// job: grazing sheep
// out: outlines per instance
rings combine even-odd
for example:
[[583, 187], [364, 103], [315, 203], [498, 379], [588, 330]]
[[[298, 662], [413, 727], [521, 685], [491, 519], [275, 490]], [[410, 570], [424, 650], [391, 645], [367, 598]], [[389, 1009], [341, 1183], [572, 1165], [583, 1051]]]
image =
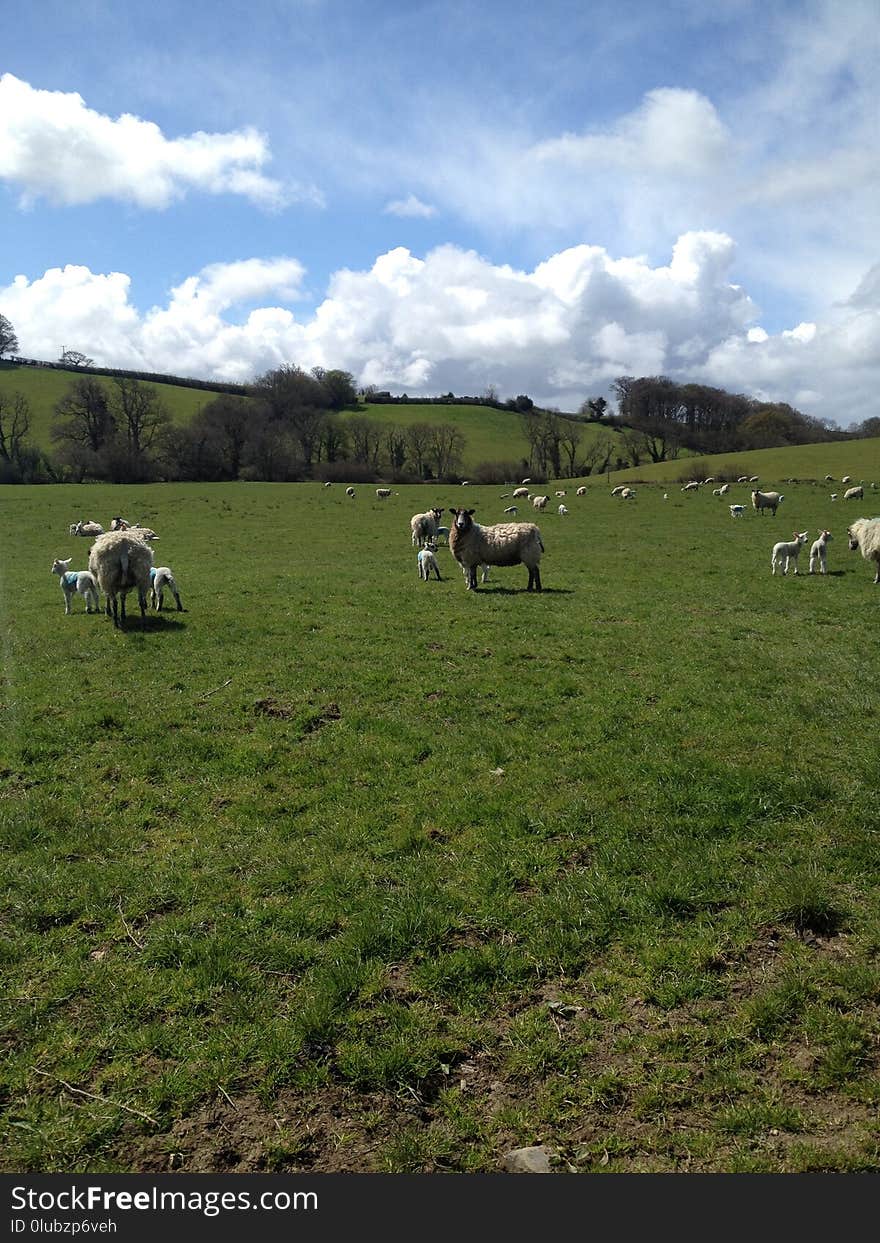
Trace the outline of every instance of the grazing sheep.
[[565, 516], [569, 512], [567, 508], [563, 503], [558, 506], [558, 514], [561, 516]]
[[826, 572], [827, 560], [827, 542], [833, 538], [831, 532], [827, 530], [822, 530], [817, 538], [812, 545], [810, 550], [809, 573], [813, 574], [816, 566], [818, 563], [820, 573], [824, 575]]
[[377, 499], [386, 499], [391, 496], [391, 489], [377, 488], [376, 491], [376, 495]]
[[411, 519], [411, 533], [413, 546], [421, 548], [430, 540], [435, 538], [438, 524], [443, 510], [434, 508], [426, 512], [413, 515]]
[[540, 510], [545, 510], [549, 497], [545, 495], [541, 496], [534, 496], [532, 499], [533, 508]]
[[99, 523], [92, 521], [81, 521], [73, 524], [69, 528], [69, 534], [77, 536], [83, 536], [87, 537], [98, 536], [104, 533], [104, 529]]
[[626, 485], [617, 485], [612, 489], [610, 494], [612, 497], [619, 496], [622, 492], [626, 490]]
[[808, 536], [808, 531], [799, 533], [795, 532], [793, 541], [780, 541], [773, 546], [771, 560], [771, 573], [775, 576], [776, 564], [780, 563], [783, 576], [787, 574], [790, 562], [794, 565], [793, 574], [798, 575], [797, 560], [800, 551]]
[[833, 482], [834, 478], [831, 476], [826, 474], [825, 478], [824, 476], [826, 482]]
[[65, 598], [65, 614], [69, 615], [71, 611], [71, 603], [73, 598], [77, 593], [85, 598], [87, 613], [98, 612], [100, 608], [97, 583], [92, 573], [87, 570], [77, 572], [69, 571], [69, 565], [72, 558], [55, 560], [51, 568], [51, 573], [59, 575], [61, 588]]
[[327, 488], [331, 486], [331, 481], [325, 481], [323, 484], [324, 487]]
[[346, 496], [353, 498], [355, 497], [355, 490], [352, 486], [348, 486], [345, 491]]
[[749, 477], [748, 481], [753, 483], [759, 481], [759, 476], [755, 475], [756, 476]]
[[737, 482], [740, 483], [748, 482], [749, 480], [748, 476], [745, 475], [737, 477]]
[[[153, 553], [148, 543], [133, 530], [109, 533], [99, 536], [91, 547], [89, 558], [89, 567], [106, 599], [106, 612], [117, 629], [126, 618], [126, 595], [129, 590], [137, 588], [142, 628], [146, 623], [147, 595], [150, 589], [150, 571], [153, 561]], [[117, 600], [121, 594], [121, 617]]]
[[840, 483], [845, 485], [851, 483], [851, 478], [848, 474], [841, 477]]
[[527, 487], [519, 487], [513, 491], [512, 495], [513, 499], [528, 498], [529, 494]]
[[837, 493], [832, 493], [834, 494], [830, 494], [830, 499], [831, 501], [835, 501], [839, 498]]
[[531, 477], [528, 477], [521, 480], [521, 484], [523, 485], [527, 485], [531, 483], [532, 482]]
[[858, 499], [863, 499], [864, 490], [862, 486], [860, 485], [849, 488], [845, 491], [843, 499], [845, 500]]
[[770, 491], [765, 493], [757, 489], [753, 489], [751, 494], [753, 507], [757, 513], [761, 513], [766, 509], [770, 509], [774, 518], [778, 506], [784, 498], [778, 493], [774, 491]]
[[466, 572], [466, 585], [469, 590], [476, 589], [476, 569], [478, 565], [509, 566], [525, 563], [529, 572], [528, 591], [542, 591], [539, 565], [544, 549], [539, 528], [533, 523], [500, 524], [483, 528], [472, 520], [473, 509], [451, 509], [454, 519], [450, 534], [450, 551]]
[[699, 481], [693, 480], [684, 485], [681, 489], [682, 492], [692, 492], [698, 490], [701, 485]]
[[874, 561], [878, 567], [874, 580], [874, 585], [880, 583], [880, 518], [859, 518], [848, 529], [848, 544], [851, 551], [858, 549], [866, 561]]
[[438, 581], [441, 579], [439, 568], [435, 554], [435, 550], [431, 545], [427, 545], [420, 550], [417, 557], [419, 578], [425, 581], [429, 580], [431, 571], [433, 570]]
[[729, 508], [731, 516], [735, 518], [740, 517], [743, 515], [745, 508], [743, 504], [731, 504]]
[[577, 488], [576, 493], [577, 496], [582, 496], [586, 495], [587, 491], [586, 486], [581, 486]]
[[150, 568], [150, 588], [149, 597], [151, 605], [158, 611], [162, 611], [163, 603], [163, 593], [166, 588], [170, 591], [176, 602], [177, 611], [184, 611], [181, 601], [179, 591], [173, 573], [168, 566]]
[[715, 482], [715, 477], [711, 476], [704, 478], [703, 483], [706, 484]]
[[518, 511], [518, 507], [514, 505], [506, 508], [502, 511], [506, 514], [512, 515], [516, 515]]

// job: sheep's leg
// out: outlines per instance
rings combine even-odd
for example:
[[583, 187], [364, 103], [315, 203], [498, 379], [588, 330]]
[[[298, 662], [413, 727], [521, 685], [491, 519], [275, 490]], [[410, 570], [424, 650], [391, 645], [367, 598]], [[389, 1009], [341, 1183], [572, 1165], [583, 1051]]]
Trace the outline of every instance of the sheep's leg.
[[145, 591], [139, 587], [138, 590], [138, 600], [141, 616], [141, 627], [142, 629], [146, 628], [147, 604]]
[[476, 565], [468, 566], [467, 577], [467, 590], [477, 590]]
[[179, 594], [175, 593], [175, 597], [177, 609], [177, 611], [184, 611]]

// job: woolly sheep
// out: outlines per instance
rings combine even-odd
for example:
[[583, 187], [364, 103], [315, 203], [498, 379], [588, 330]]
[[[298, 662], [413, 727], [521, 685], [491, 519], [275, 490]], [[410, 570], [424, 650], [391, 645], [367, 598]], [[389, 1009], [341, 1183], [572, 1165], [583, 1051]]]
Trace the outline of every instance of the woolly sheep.
[[612, 489], [610, 494], [612, 497], [619, 496], [622, 492], [626, 490], [626, 485], [618, 485]]
[[851, 478], [848, 474], [841, 477], [840, 483], [844, 484], [848, 484], [851, 482]]
[[548, 496], [545, 495], [541, 496], [536, 496], [532, 498], [532, 503], [534, 508], [540, 510], [544, 510], [548, 502], [549, 498]]
[[759, 476], [755, 475], [756, 476], [749, 477], [748, 481], [751, 482], [758, 482], [759, 480]]
[[740, 483], [748, 482], [749, 480], [748, 476], [745, 475], [737, 477], [737, 482]]
[[502, 511], [506, 514], [512, 515], [516, 515], [518, 511], [518, 507], [514, 505], [506, 508]]
[[586, 495], [587, 491], [586, 486], [581, 486], [577, 488], [576, 493], [577, 496], [582, 496]]
[[528, 477], [521, 480], [521, 484], [523, 485], [527, 485], [531, 483], [532, 482], [531, 477]]
[[567, 495], [566, 490], [558, 490], [554, 493], [556, 498], [563, 498]]
[[433, 508], [425, 512], [413, 515], [411, 519], [411, 533], [413, 547], [422, 548], [428, 540], [435, 538], [438, 523], [443, 511], [442, 509]]
[[125, 530], [129, 528], [131, 524], [126, 520], [120, 516], [117, 516], [112, 519], [109, 530], [112, 532], [119, 530]]
[[438, 581], [441, 577], [435, 554], [435, 550], [430, 546], [426, 546], [420, 550], [417, 557], [419, 578], [425, 581], [429, 580], [432, 569]]
[[698, 490], [701, 485], [700, 485], [699, 481], [692, 480], [681, 488], [681, 492], [690, 492]]
[[721, 496], [725, 496], [729, 491], [730, 487], [730, 483], [723, 483], [719, 491]]
[[845, 491], [843, 499], [845, 500], [858, 499], [863, 499], [863, 495], [864, 491], [863, 487], [860, 485], [849, 488]]
[[561, 516], [565, 516], [569, 512], [567, 508], [563, 503], [558, 506], [558, 514]]
[[780, 541], [773, 546], [771, 560], [771, 573], [775, 576], [776, 564], [780, 563], [783, 576], [787, 574], [790, 562], [794, 564], [793, 574], [798, 575], [797, 559], [801, 549], [807, 538], [809, 532], [805, 531], [800, 533], [795, 532], [792, 541]]
[[466, 571], [466, 585], [468, 590], [476, 589], [476, 566], [481, 565], [510, 566], [524, 563], [529, 570], [528, 591], [542, 591], [539, 565], [544, 549], [539, 528], [533, 523], [512, 523], [483, 527], [472, 521], [473, 509], [451, 509], [454, 519], [450, 534], [450, 551]]
[[391, 496], [391, 489], [377, 488], [376, 491], [376, 495], [377, 499], [386, 499]]
[[345, 491], [346, 496], [353, 498], [355, 497], [355, 490], [352, 486], [348, 486]]
[[848, 529], [848, 544], [851, 551], [858, 549], [866, 561], [875, 561], [877, 569], [873, 584], [880, 584], [880, 518], [858, 518]]
[[163, 606], [163, 594], [166, 587], [175, 599], [177, 611], [184, 611], [175, 578], [170, 568], [166, 566], [151, 568], [149, 573], [151, 585], [149, 595], [150, 603], [157, 611], [161, 611]]
[[779, 504], [784, 498], [778, 493], [774, 491], [769, 491], [765, 493], [757, 489], [753, 489], [751, 494], [753, 507], [757, 513], [762, 513], [764, 509], [770, 509], [774, 518]]
[[125, 528], [128, 532], [144, 541], [151, 542], [159, 538], [157, 534], [150, 528], [143, 526], [139, 523], [135, 523]]
[[81, 521], [70, 525], [69, 534], [77, 536], [83, 536], [87, 537], [98, 536], [104, 533], [104, 529], [99, 523], [92, 521]]
[[731, 504], [729, 508], [731, 516], [735, 518], [743, 515], [745, 508], [743, 504]]
[[634, 489], [627, 487], [620, 493], [620, 499], [624, 500], [631, 499], [635, 499], [636, 493]]
[[519, 487], [513, 491], [512, 496], [514, 499], [523, 498], [527, 498], [529, 495], [527, 487]]
[[834, 478], [831, 476], [826, 474], [825, 478], [824, 476], [826, 482], [833, 482]]
[[97, 583], [92, 573], [87, 570], [76, 572], [68, 570], [71, 558], [55, 560], [51, 568], [51, 573], [59, 575], [61, 588], [65, 599], [65, 614], [69, 615], [71, 611], [71, 601], [77, 593], [85, 598], [87, 613], [98, 612], [100, 608]]
[[[89, 569], [96, 579], [101, 591], [106, 595], [106, 615], [112, 618], [115, 627], [119, 629], [126, 616], [126, 595], [129, 590], [137, 588], [142, 628], [146, 623], [147, 594], [150, 589], [150, 577], [149, 572], [153, 562], [153, 551], [145, 540], [130, 530], [109, 533], [99, 536], [91, 547], [89, 558]], [[116, 599], [121, 595], [121, 616]]]
[[816, 565], [818, 565], [820, 574], [826, 574], [827, 558], [827, 544], [832, 538], [831, 531], [822, 529], [819, 536], [813, 543], [810, 550], [809, 573], [813, 575]]

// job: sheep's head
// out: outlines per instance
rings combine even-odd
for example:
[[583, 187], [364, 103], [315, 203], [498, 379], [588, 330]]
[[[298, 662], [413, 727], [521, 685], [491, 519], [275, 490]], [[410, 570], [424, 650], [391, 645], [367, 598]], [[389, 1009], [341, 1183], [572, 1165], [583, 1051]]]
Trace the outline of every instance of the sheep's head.
[[848, 545], [850, 550], [857, 550], [859, 547], [859, 539], [853, 528], [849, 527], [847, 532], [848, 538]]
[[798, 543], [803, 544], [808, 537], [808, 533], [809, 532], [805, 531], [800, 533], [796, 532], [794, 533], [794, 537]]
[[463, 534], [470, 530], [473, 524], [471, 515], [476, 511], [473, 509], [457, 509], [450, 507], [449, 511], [454, 517], [454, 521], [453, 526], [459, 533]]
[[433, 508], [430, 512], [436, 521], [438, 522], [444, 511], [442, 508]]
[[55, 574], [62, 575], [66, 573], [72, 558], [65, 559], [55, 559], [52, 567], [51, 572]]

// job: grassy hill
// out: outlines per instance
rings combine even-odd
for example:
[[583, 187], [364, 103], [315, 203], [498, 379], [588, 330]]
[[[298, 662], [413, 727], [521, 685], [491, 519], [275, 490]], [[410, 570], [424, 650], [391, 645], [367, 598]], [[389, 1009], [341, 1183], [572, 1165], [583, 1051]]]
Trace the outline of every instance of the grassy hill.
[[674, 484], [684, 477], [700, 478], [721, 473], [757, 475], [762, 483], [778, 483], [790, 478], [823, 482], [828, 473], [838, 482], [842, 475], [851, 475], [854, 483], [880, 481], [880, 438], [851, 440], [683, 458], [674, 461], [644, 465], [613, 473], [613, 484], [638, 481], [661, 484]]

